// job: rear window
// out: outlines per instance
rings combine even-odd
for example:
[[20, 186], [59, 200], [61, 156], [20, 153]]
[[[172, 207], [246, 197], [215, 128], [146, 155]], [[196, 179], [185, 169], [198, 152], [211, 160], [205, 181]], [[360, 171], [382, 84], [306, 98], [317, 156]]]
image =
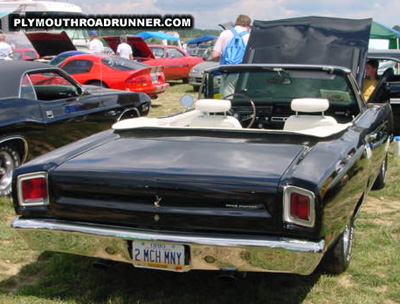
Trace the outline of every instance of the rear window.
[[135, 70], [145, 68], [149, 66], [138, 62], [123, 58], [119, 57], [113, 57], [109, 56], [111, 57], [106, 57], [102, 59], [102, 62], [107, 66], [115, 70], [122, 71]]
[[72, 60], [68, 62], [64, 65], [63, 70], [64, 70], [70, 74], [74, 74], [89, 73], [93, 65], [93, 62], [89, 60], [83, 60], [77, 59], [79, 60]]

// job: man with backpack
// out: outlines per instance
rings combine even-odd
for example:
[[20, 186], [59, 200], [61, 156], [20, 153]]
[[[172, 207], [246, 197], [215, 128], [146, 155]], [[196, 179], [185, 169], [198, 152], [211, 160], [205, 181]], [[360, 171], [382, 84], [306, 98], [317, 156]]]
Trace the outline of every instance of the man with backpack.
[[[234, 27], [223, 31], [220, 35], [211, 54], [211, 60], [220, 60], [220, 64], [238, 64], [242, 63], [246, 47], [249, 37], [249, 32], [251, 23], [251, 19], [245, 15], [239, 15], [236, 20]], [[222, 75], [221, 82], [221, 97], [223, 98], [232, 94], [235, 92], [235, 85], [237, 81], [237, 74], [228, 74]]]
[[249, 37], [249, 32], [251, 23], [251, 19], [245, 15], [239, 15], [237, 19], [233, 28], [225, 30], [221, 33], [215, 45], [211, 56], [214, 61], [219, 59], [221, 64], [237, 64], [242, 62], [245, 48], [247, 44]]

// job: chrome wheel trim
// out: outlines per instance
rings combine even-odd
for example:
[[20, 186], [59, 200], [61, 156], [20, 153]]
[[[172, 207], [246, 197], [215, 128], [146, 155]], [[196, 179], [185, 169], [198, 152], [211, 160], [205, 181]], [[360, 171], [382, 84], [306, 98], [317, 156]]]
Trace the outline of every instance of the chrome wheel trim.
[[381, 168], [381, 172], [383, 179], [384, 184], [386, 182], [387, 174], [387, 157], [385, 157], [385, 159], [383, 161]]
[[0, 191], [3, 191], [7, 189], [11, 183], [13, 171], [15, 168], [14, 160], [11, 154], [6, 151], [0, 151]]
[[343, 251], [344, 257], [347, 262], [350, 261], [352, 248], [353, 234], [353, 228], [349, 226], [346, 226], [345, 230], [344, 230], [342, 239], [343, 241]]

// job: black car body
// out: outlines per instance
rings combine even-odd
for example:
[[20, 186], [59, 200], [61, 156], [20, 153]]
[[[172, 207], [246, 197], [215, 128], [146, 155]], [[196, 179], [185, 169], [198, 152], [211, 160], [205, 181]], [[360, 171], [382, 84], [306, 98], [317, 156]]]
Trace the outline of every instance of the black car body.
[[[281, 272], [307, 275], [314, 271], [323, 258], [326, 268], [333, 273], [340, 273], [348, 267], [352, 245], [354, 220], [371, 188], [384, 186], [387, 166], [387, 155], [391, 130], [391, 109], [388, 103], [368, 106], [362, 98], [356, 79], [360, 70], [314, 62], [302, 64], [298, 62], [280, 63], [275, 62], [222, 66], [206, 71], [201, 99], [197, 101], [195, 109], [164, 118], [144, 118], [126, 119], [114, 125], [113, 129], [47, 154], [17, 169], [13, 184], [13, 199], [18, 216], [12, 225], [34, 249], [65, 252], [131, 263], [138, 267], [185, 271], [193, 269]], [[358, 48], [357, 64], [365, 65], [367, 41], [363, 34], [369, 31], [370, 20], [349, 22], [337, 18], [336, 25], [340, 30], [329, 33], [331, 42], [336, 34], [351, 33], [358, 25], [359, 43], [346, 45]], [[307, 26], [314, 33], [313, 20], [292, 19], [276, 22], [284, 31], [292, 33], [290, 26]], [[256, 22], [251, 35], [261, 34], [264, 25]], [[257, 53], [258, 47], [250, 36], [248, 52]], [[269, 48], [270, 58], [275, 58]]]
[[150, 101], [147, 95], [106, 89], [92, 86], [82, 86], [62, 70], [46, 64], [34, 62], [10, 61], [2, 61], [0, 65], [0, 131], [0, 194], [7, 194], [11, 189], [11, 182], [12, 170], [20, 164], [37, 156], [71, 142], [109, 128], [126, 109], [136, 109], [129, 114], [139, 115], [145, 115], [149, 112]]

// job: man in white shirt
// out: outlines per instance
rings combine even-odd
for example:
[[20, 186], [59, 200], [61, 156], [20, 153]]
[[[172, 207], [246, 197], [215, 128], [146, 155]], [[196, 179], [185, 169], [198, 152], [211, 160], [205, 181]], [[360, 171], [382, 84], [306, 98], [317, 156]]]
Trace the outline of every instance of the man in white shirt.
[[95, 30], [91, 30], [89, 34], [90, 38], [89, 46], [89, 50], [95, 53], [102, 53], [104, 52], [104, 48], [102, 43], [98, 38], [98, 32]]
[[9, 60], [12, 58], [13, 54], [13, 53], [11, 46], [6, 42], [5, 41], [5, 34], [1, 33], [0, 34], [0, 60]]
[[[230, 41], [234, 38], [234, 34], [231, 29], [222, 31], [214, 46], [213, 50], [211, 54], [211, 60], [215, 61], [219, 60], [220, 64], [224, 64], [221, 57], [225, 49], [228, 45]], [[220, 93], [222, 98], [232, 95], [235, 91], [235, 87], [238, 79], [238, 75], [239, 74], [235, 73], [223, 75], [221, 79]], [[246, 46], [250, 35], [249, 32], [251, 25], [251, 20], [249, 16], [243, 15], [239, 15], [236, 20], [234, 28], [238, 34], [245, 32], [241, 37]]]
[[123, 34], [120, 38], [120, 43], [117, 48], [116, 54], [121, 57], [124, 58], [133, 60], [133, 53], [132, 48], [127, 42], [127, 37], [124, 35]]
[[[211, 58], [216, 61], [220, 59], [223, 52], [231, 40], [235, 36], [230, 29], [222, 31], [214, 46], [214, 48], [211, 54]], [[247, 46], [247, 44], [249, 37], [249, 31], [251, 26], [251, 20], [249, 16], [243, 15], [239, 15], [236, 20], [234, 29], [239, 33], [246, 31], [248, 32], [242, 36], [244, 42]]]

